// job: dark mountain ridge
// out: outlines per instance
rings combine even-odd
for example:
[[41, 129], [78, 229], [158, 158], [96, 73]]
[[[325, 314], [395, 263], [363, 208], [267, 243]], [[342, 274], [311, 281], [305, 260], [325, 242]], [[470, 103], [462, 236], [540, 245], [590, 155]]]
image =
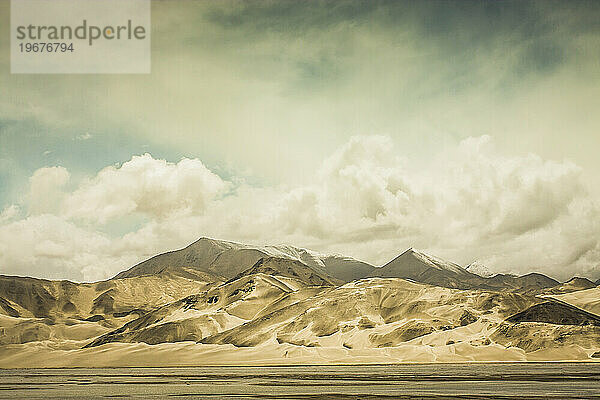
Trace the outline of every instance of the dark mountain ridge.
[[262, 274], [292, 278], [300, 281], [308, 285], [319, 286], [338, 286], [344, 283], [344, 282], [329, 275], [317, 271], [299, 261], [276, 257], [265, 257], [260, 259], [250, 268], [242, 272], [228, 282], [234, 281], [244, 276], [252, 275], [262, 273]]
[[397, 277], [438, 286], [460, 289], [507, 290], [525, 292], [533, 292], [558, 285], [558, 281], [539, 273], [532, 273], [521, 276], [498, 274], [488, 278], [477, 275], [468, 271], [464, 268], [455, 263], [449, 262], [414, 249], [410, 248], [380, 268], [375, 269], [371, 276], [386, 277]]

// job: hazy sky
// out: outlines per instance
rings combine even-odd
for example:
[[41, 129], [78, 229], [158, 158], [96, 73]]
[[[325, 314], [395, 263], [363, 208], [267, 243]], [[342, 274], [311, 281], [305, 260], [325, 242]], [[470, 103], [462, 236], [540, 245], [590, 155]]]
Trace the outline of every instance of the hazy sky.
[[600, 279], [600, 2], [455, 1], [192, 2], [154, 1], [152, 7], [152, 75], [10, 75], [8, 53], [9, 1], [0, 0], [0, 201], [0, 273], [86, 280], [106, 278], [157, 252], [184, 246], [202, 235], [267, 245], [285, 242], [326, 252], [339, 252], [382, 265], [411, 245], [460, 263], [479, 260], [498, 273], [540, 271], [564, 280], [575, 274]]

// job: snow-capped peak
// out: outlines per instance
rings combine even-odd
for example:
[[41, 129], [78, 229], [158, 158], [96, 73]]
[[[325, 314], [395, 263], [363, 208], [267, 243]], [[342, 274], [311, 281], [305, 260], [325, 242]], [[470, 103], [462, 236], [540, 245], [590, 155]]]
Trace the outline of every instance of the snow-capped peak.
[[423, 262], [435, 268], [442, 270], [448, 270], [460, 274], [464, 274], [465, 269], [455, 263], [449, 262], [438, 257], [430, 255], [422, 251], [411, 248], [405, 253], [410, 253], [414, 256], [419, 259]]
[[468, 272], [478, 275], [482, 277], [487, 278], [497, 275], [491, 271], [487, 266], [477, 261], [474, 261], [465, 268]]

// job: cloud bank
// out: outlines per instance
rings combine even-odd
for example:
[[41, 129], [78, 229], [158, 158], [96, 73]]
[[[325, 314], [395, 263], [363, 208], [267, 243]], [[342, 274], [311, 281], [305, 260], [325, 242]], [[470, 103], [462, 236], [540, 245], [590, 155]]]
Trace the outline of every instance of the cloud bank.
[[508, 156], [498, 151], [489, 136], [470, 137], [417, 165], [410, 163], [399, 145], [387, 136], [355, 136], [322, 161], [317, 173], [311, 181], [295, 185], [256, 185], [235, 177], [223, 177], [206, 167], [202, 160], [185, 158], [177, 162], [156, 159], [149, 154], [134, 156], [123, 164], [105, 167], [92, 176], [76, 179], [62, 166], [49, 166], [36, 170], [29, 180], [29, 196], [23, 203], [10, 205], [0, 212], [0, 273], [90, 281], [107, 278], [154, 254], [184, 246], [202, 235], [259, 244], [288, 243], [327, 252], [341, 253], [381, 265], [412, 245], [463, 264], [478, 260], [495, 272], [525, 273], [537, 270], [563, 280], [578, 275], [598, 279], [600, 275], [600, 210], [583, 177], [582, 170], [574, 163], [545, 160], [536, 155]]

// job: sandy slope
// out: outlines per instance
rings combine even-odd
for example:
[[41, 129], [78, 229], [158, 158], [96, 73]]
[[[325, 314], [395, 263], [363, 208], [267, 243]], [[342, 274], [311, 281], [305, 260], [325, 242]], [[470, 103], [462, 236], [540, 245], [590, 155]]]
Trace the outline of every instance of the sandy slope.
[[465, 342], [444, 346], [435, 346], [407, 343], [394, 347], [362, 349], [350, 349], [333, 346], [329, 347], [309, 347], [280, 344], [271, 341], [255, 347], [237, 348], [231, 345], [211, 345], [186, 342], [151, 345], [143, 343], [112, 343], [98, 347], [82, 349], [68, 348], [57, 348], [53, 343], [43, 342], [4, 346], [0, 347], [0, 368], [73, 367], [163, 366], [240, 365], [269, 365], [338, 363], [342, 364], [361, 363], [439, 362], [502, 361], [544, 361], [589, 360], [590, 350], [574, 345], [548, 349], [528, 353], [517, 347], [505, 347], [496, 343], [486, 346], [477, 346]]
[[285, 277], [265, 275], [260, 273], [241, 277], [237, 280], [213, 287], [198, 294], [188, 296], [175, 302], [162, 306], [131, 321], [119, 328], [98, 338], [87, 346], [94, 346], [111, 342], [142, 342], [153, 344], [191, 340], [198, 341], [205, 337], [235, 328], [273, 310], [286, 307], [289, 301], [298, 301], [312, 296], [326, 288], [320, 287], [309, 287], [301, 281]]
[[590, 312], [600, 315], [600, 287], [593, 288], [559, 295], [553, 295], [552, 297], [556, 298], [579, 307]]
[[[600, 349], [600, 327], [537, 322], [540, 307], [544, 310], [544, 300], [533, 296], [511, 293], [460, 290], [422, 285], [395, 278], [388, 279], [374, 278], [352, 282], [333, 289], [323, 288], [308, 294], [302, 283], [288, 278], [256, 274], [222, 285], [194, 298], [167, 305], [126, 325], [127, 329], [115, 336], [107, 335], [91, 345], [113, 350], [115, 342], [133, 342], [160, 343], [186, 340], [185, 332], [195, 328], [193, 339], [202, 343], [192, 347], [201, 354], [197, 362], [192, 354], [182, 358], [192, 363], [226, 363], [229, 356], [241, 363], [283, 363], [360, 362], [525, 360], [588, 359]], [[507, 318], [523, 310], [533, 310], [524, 314], [534, 322], [508, 323]], [[139, 362], [152, 364], [152, 348], [137, 348], [143, 356]], [[580, 312], [551, 302], [568, 319]], [[166, 327], [179, 329], [176, 333]]]
[[137, 309], [150, 309], [179, 299], [187, 295], [200, 292], [207, 284], [220, 281], [214, 279], [194, 280], [172, 275], [167, 273], [130, 279], [115, 279], [93, 283], [77, 283], [66, 281], [53, 281], [23, 277], [0, 276], [0, 313], [16, 317], [62, 317], [71, 316], [75, 318], [85, 318], [95, 314], [105, 314], [126, 312]]
[[597, 285], [593, 282], [586, 278], [574, 277], [568, 281], [547, 289], [541, 292], [541, 294], [556, 295], [564, 294], [574, 292], [595, 288]]
[[76, 283], [65, 281], [53, 281], [29, 278], [0, 276], [0, 344], [22, 343], [47, 340], [81, 340], [92, 339], [100, 335], [111, 331], [135, 319], [145, 312], [177, 300], [188, 295], [200, 293], [209, 283], [166, 274], [160, 274], [155, 276], [142, 277], [133, 279], [117, 279], [93, 283]]

